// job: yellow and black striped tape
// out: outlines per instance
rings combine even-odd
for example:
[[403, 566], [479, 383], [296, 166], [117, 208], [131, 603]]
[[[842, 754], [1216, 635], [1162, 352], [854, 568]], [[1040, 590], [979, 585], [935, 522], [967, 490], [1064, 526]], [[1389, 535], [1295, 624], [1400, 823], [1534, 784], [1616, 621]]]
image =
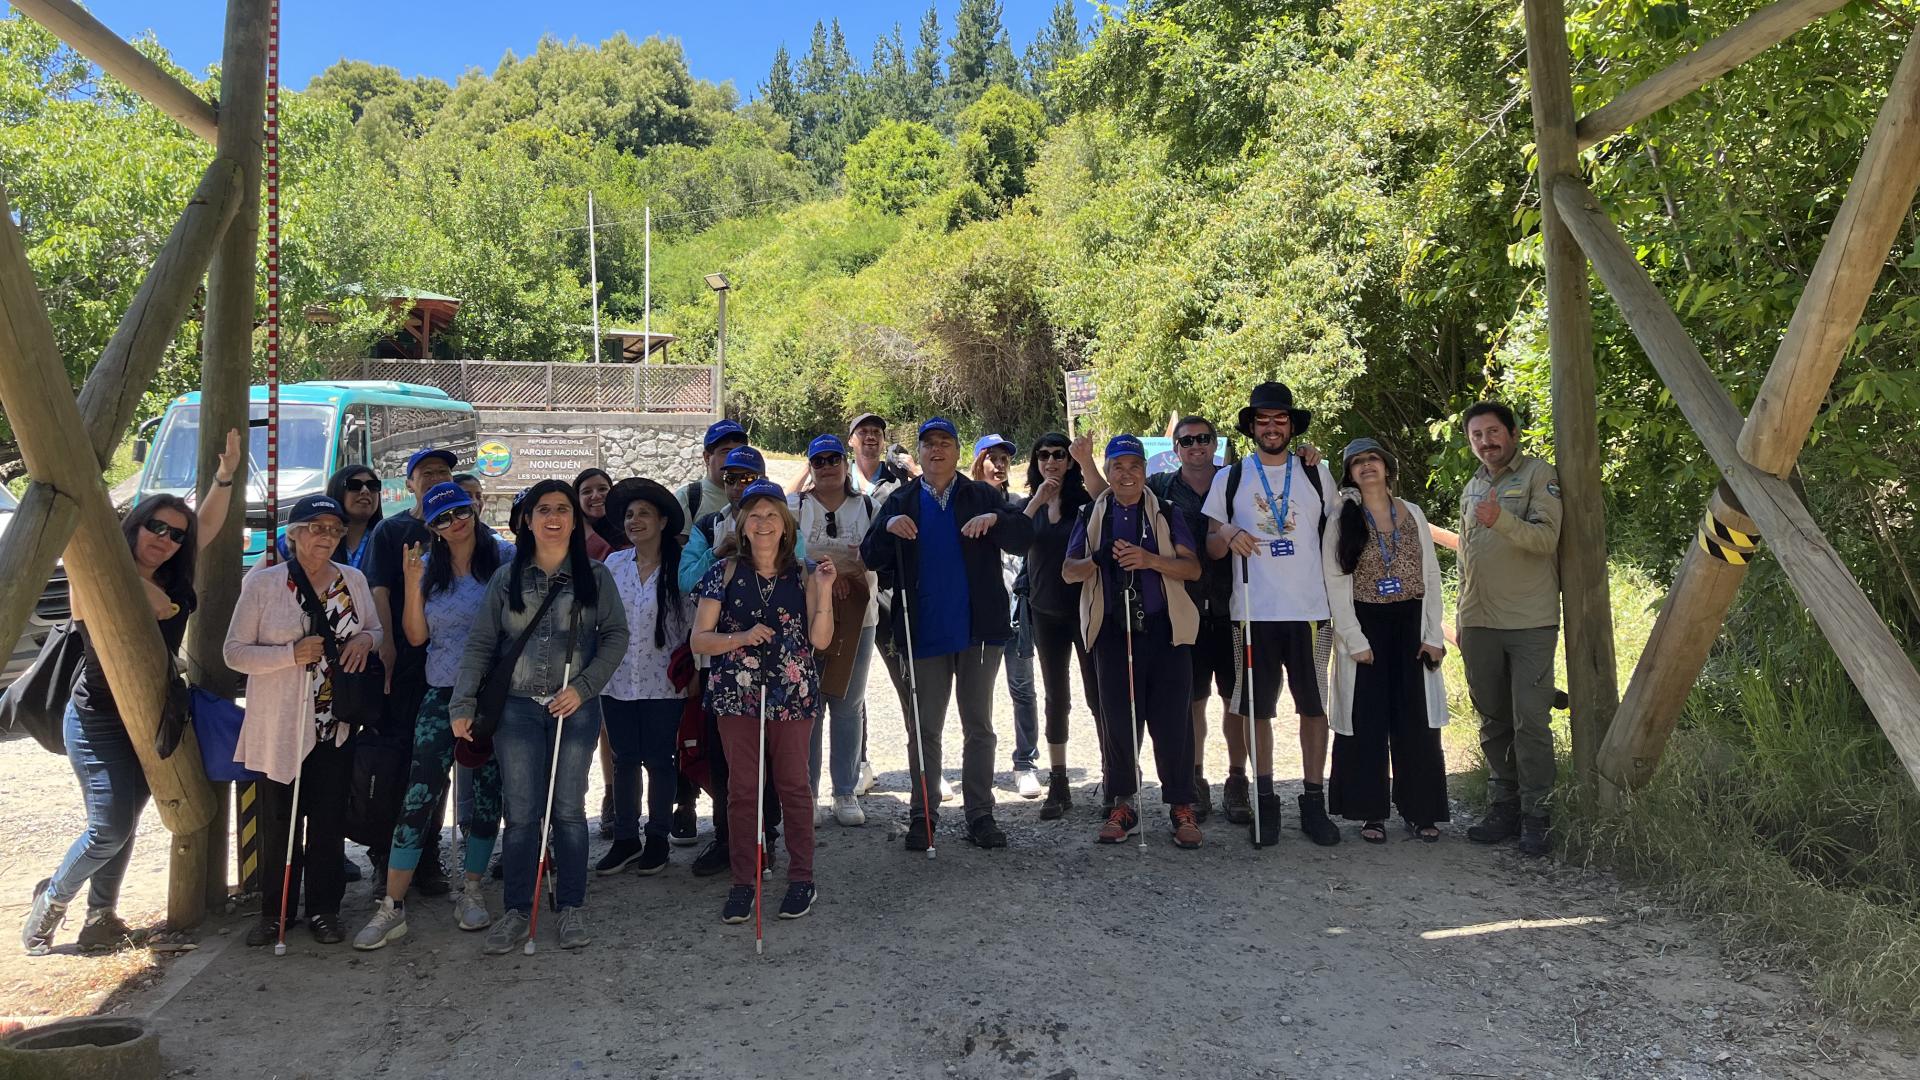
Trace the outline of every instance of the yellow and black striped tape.
[[1747, 565], [1758, 550], [1761, 538], [1758, 534], [1741, 532], [1730, 527], [1715, 517], [1709, 509], [1703, 520], [1698, 536], [1698, 541], [1702, 550], [1712, 557], [1733, 565]]
[[246, 782], [237, 785], [239, 805], [239, 852], [241, 891], [245, 893], [259, 893], [259, 840], [258, 783]]

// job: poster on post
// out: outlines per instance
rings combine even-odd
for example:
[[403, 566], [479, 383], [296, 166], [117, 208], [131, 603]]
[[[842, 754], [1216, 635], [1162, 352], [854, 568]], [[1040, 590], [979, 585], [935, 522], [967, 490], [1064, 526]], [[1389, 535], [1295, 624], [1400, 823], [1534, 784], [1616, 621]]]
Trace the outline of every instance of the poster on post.
[[1064, 371], [1066, 411], [1069, 435], [1079, 435], [1079, 420], [1094, 411], [1096, 392], [1095, 372], [1091, 369]]

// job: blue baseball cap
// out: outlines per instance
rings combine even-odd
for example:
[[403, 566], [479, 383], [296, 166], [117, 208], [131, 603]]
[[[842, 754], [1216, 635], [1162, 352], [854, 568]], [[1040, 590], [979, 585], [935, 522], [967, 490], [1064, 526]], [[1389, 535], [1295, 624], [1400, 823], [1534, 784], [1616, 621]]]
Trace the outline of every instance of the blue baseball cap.
[[743, 491], [738, 504], [739, 512], [743, 512], [750, 503], [760, 498], [771, 498], [785, 504], [788, 499], [785, 492], [778, 484], [763, 478], [750, 483]]
[[1132, 456], [1145, 460], [1146, 456], [1142, 442], [1136, 436], [1129, 434], [1120, 434], [1111, 438], [1106, 446], [1104, 455], [1107, 460], [1125, 456]]
[[446, 511], [462, 507], [472, 507], [474, 503], [471, 497], [462, 486], [454, 482], [442, 482], [429, 489], [424, 500], [424, 520], [430, 524]]
[[935, 416], [923, 422], [918, 429], [918, 438], [922, 440], [931, 432], [942, 432], [953, 438], [957, 443], [959, 439], [957, 429], [951, 421], [943, 417]]
[[337, 518], [344, 525], [348, 519], [346, 513], [337, 501], [323, 494], [305, 496], [295, 503], [289, 513], [288, 526], [302, 524], [323, 516], [331, 516]]
[[718, 443], [729, 438], [737, 437], [743, 439], [747, 437], [744, 428], [734, 420], [722, 419], [710, 425], [706, 431], [703, 443], [703, 449], [710, 450]]
[[749, 469], [764, 476], [766, 470], [763, 456], [758, 450], [750, 446], [740, 446], [729, 451], [723, 463], [723, 468]]
[[974, 444], [973, 455], [976, 460], [993, 449], [1004, 446], [1010, 456], [1017, 453], [1017, 448], [1014, 442], [996, 433], [982, 435]]
[[429, 447], [417, 451], [410, 456], [406, 469], [406, 475], [410, 478], [419, 464], [430, 458], [437, 458], [444, 461], [450, 470], [458, 466], [458, 456], [449, 450]]
[[806, 455], [809, 460], [821, 454], [830, 453], [836, 453], [844, 456], [846, 452], [845, 444], [839, 436], [830, 433], [820, 435], [814, 438], [809, 444]]

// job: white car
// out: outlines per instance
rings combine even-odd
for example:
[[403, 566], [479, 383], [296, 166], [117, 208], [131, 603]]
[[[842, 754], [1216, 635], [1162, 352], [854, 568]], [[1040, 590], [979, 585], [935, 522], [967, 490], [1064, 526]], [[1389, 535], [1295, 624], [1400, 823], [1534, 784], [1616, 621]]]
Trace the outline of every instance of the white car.
[[[29, 618], [28, 624], [16, 642], [11, 643], [4, 670], [0, 675], [0, 687], [10, 684], [32, 662], [47, 634], [52, 628], [65, 622], [70, 617], [70, 604], [67, 579], [62, 568], [57, 563], [54, 572]], [[18, 502], [4, 486], [0, 486], [0, 534], [11, 523], [18, 508]]]

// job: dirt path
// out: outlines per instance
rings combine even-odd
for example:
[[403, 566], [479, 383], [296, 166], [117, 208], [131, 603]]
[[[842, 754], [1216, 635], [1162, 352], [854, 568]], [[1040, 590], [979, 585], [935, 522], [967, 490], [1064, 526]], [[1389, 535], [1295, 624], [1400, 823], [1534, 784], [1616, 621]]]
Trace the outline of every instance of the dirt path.
[[[822, 900], [807, 920], [768, 925], [766, 957], [754, 957], [751, 931], [717, 921], [726, 882], [688, 875], [689, 848], [662, 877], [594, 879], [589, 890], [592, 947], [565, 953], [544, 941], [538, 956], [482, 957], [479, 936], [457, 933], [445, 901], [416, 899], [410, 938], [375, 954], [316, 946], [299, 930], [283, 960], [238, 944], [241, 919], [210, 929], [193, 978], [160, 979], [148, 956], [22, 958], [10, 943], [0, 950], [0, 1013], [88, 1012], [125, 978], [111, 1010], [156, 1013], [176, 1075], [314, 1077], [1079, 1077], [1911, 1077], [1920, 1066], [1890, 1038], [1821, 1018], [1792, 978], [1730, 962], [1706, 925], [1671, 914], [1606, 877], [1470, 846], [1453, 825], [1442, 844], [1362, 845], [1350, 826], [1340, 847], [1319, 850], [1296, 831], [1289, 789], [1286, 839], [1260, 854], [1216, 817], [1200, 852], [1176, 851], [1155, 828], [1145, 850], [1096, 846], [1090, 720], [1075, 718], [1076, 808], [1065, 821], [1046, 823], [999, 778], [1011, 850], [984, 853], [961, 842], [951, 813], [934, 862], [902, 852], [904, 750], [897, 707], [876, 673], [872, 753], [884, 777], [864, 829], [821, 828], [817, 871]], [[71, 772], [28, 741], [0, 742], [0, 787], [9, 793], [0, 885], [10, 935], [33, 882], [49, 872], [81, 822]], [[163, 843], [150, 813], [128, 887], [128, 915], [156, 919], [164, 899]], [[356, 930], [371, 906], [366, 886], [350, 886], [346, 919]], [[1222, 745], [1212, 740], [1208, 775], [1223, 776]], [[1012, 721], [1001, 706], [1002, 767]]]

